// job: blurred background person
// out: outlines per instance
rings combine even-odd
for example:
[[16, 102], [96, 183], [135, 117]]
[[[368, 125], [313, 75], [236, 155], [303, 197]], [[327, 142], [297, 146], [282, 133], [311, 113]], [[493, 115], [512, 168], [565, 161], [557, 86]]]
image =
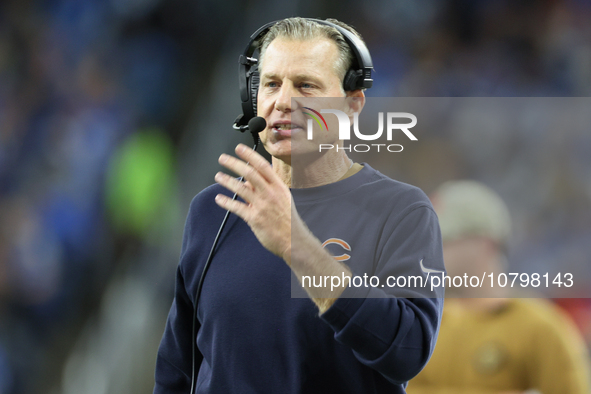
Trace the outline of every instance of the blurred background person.
[[[409, 383], [408, 394], [436, 393], [500, 393], [587, 394], [590, 390], [588, 353], [580, 334], [570, 318], [555, 305], [544, 299], [525, 299], [510, 293], [508, 288], [497, 286], [478, 289], [448, 287], [446, 295], [453, 298], [447, 298], [439, 337], [435, 352], [426, 368]], [[449, 181], [436, 190], [432, 198], [435, 209], [440, 219], [444, 251], [444, 259], [449, 276], [481, 276], [483, 272], [496, 276], [506, 269], [505, 247], [510, 235], [511, 226], [509, 210], [499, 196], [490, 188], [479, 182], [466, 181]]]

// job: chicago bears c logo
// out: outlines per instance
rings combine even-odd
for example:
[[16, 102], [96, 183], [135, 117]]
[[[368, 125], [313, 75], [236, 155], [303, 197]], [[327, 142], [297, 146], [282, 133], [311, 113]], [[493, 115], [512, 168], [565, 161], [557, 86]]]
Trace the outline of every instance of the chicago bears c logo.
[[[341, 246], [344, 250], [351, 251], [351, 246], [345, 241], [341, 239], [337, 238], [331, 238], [323, 242], [322, 247], [325, 247], [330, 244], [337, 244]], [[334, 256], [334, 258], [338, 261], [344, 261], [349, 260], [351, 256], [348, 254], [344, 253], [344, 254], [338, 256]]]

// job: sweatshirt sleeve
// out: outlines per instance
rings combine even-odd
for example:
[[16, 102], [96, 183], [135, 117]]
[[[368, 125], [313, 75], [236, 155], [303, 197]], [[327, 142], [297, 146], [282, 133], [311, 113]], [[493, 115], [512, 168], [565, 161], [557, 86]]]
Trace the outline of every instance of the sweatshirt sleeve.
[[[195, 346], [197, 366], [201, 364], [202, 356], [196, 348], [192, 334], [193, 303], [187, 292], [181, 263], [179, 264], [176, 275], [175, 292], [174, 297], [167, 320], [164, 333], [159, 348], [156, 361], [154, 394], [163, 394], [188, 393], [191, 385], [192, 350]], [[189, 244], [192, 238], [193, 229], [190, 210], [185, 226], [181, 251], [181, 260], [188, 258]]]
[[[441, 288], [429, 293], [429, 286], [425, 289], [405, 289], [405, 299], [395, 292], [395, 287], [380, 286], [363, 288], [348, 287], [341, 296], [321, 317], [334, 331], [336, 340], [351, 347], [354, 354], [360, 362], [376, 370], [395, 384], [403, 384], [419, 373], [426, 364], [434, 349], [441, 319], [443, 304], [443, 293]], [[382, 239], [378, 244], [379, 252], [374, 272], [368, 274], [379, 276], [381, 285], [385, 283], [388, 276], [421, 276], [425, 281], [428, 275], [420, 267], [427, 267], [433, 270], [444, 271], [441, 237], [437, 217], [429, 203], [424, 201], [413, 204], [400, 215], [401, 219], [391, 219], [384, 227]]]

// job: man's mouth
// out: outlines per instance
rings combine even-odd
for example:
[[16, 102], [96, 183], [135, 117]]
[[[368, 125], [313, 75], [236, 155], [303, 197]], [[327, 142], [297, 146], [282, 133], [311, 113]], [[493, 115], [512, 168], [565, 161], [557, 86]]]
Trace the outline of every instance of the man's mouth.
[[294, 123], [275, 123], [273, 126], [273, 132], [276, 136], [285, 138], [286, 137], [291, 137], [292, 133], [297, 131], [301, 131], [302, 127]]

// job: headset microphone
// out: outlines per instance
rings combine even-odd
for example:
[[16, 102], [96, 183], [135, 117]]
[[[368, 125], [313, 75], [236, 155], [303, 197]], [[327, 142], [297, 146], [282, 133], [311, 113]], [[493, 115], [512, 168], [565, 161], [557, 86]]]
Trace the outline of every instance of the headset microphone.
[[[250, 132], [254, 140], [256, 145], [258, 145], [259, 138], [258, 134], [266, 128], [267, 124], [264, 118], [258, 116], [253, 118], [248, 122], [248, 129]], [[255, 147], [254, 149], [256, 150], [256, 146]]]
[[239, 123], [243, 117], [243, 115], [239, 115], [233, 124], [233, 128], [241, 132], [250, 131], [256, 144], [258, 141], [258, 133], [266, 128], [266, 121], [261, 117], [255, 117], [249, 120], [247, 125], [238, 126], [238, 122]]

